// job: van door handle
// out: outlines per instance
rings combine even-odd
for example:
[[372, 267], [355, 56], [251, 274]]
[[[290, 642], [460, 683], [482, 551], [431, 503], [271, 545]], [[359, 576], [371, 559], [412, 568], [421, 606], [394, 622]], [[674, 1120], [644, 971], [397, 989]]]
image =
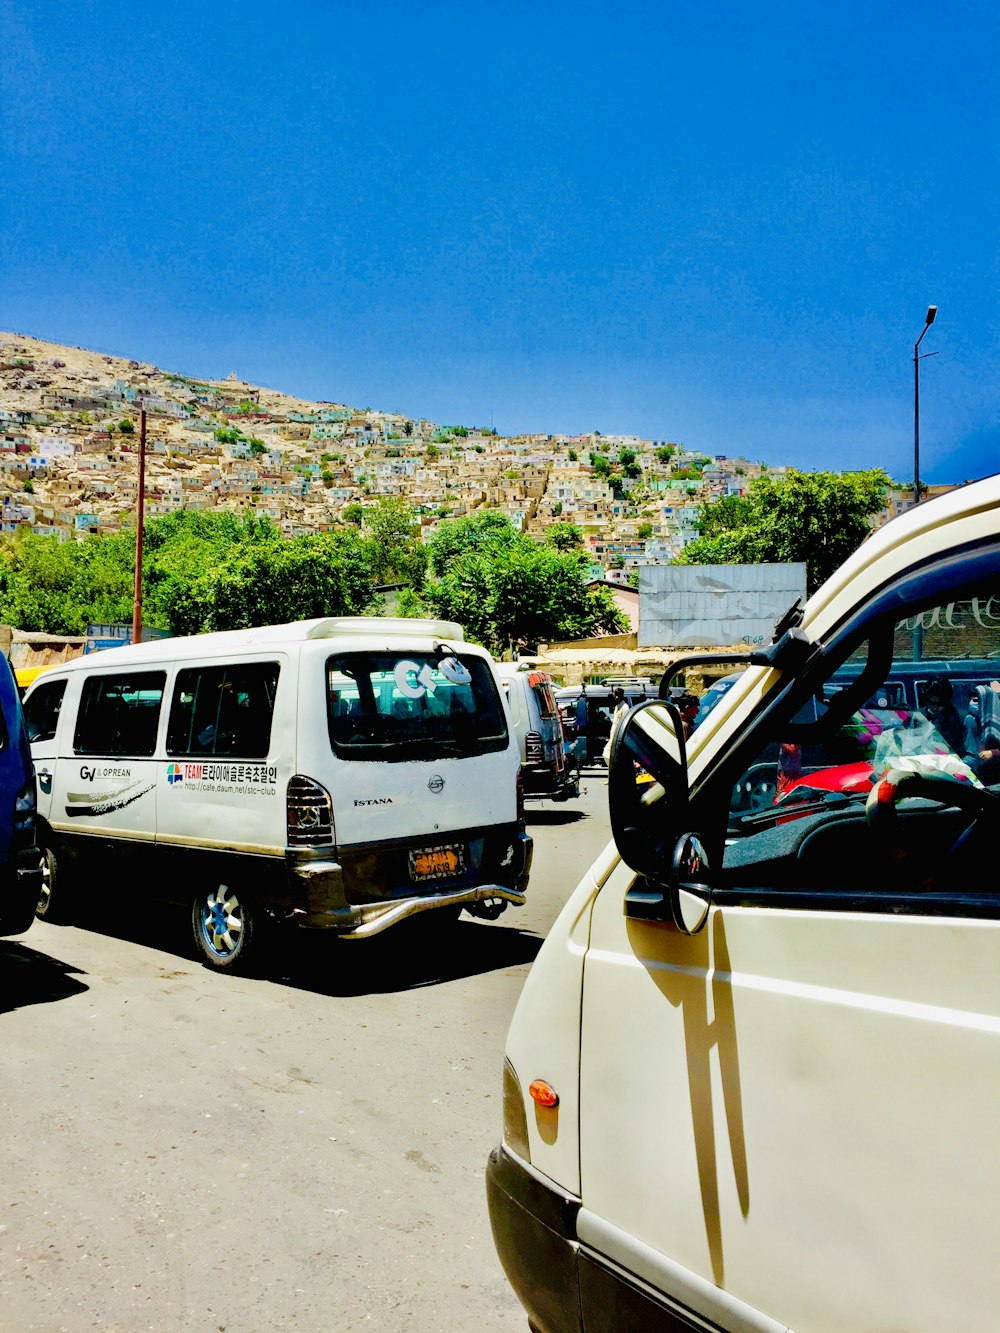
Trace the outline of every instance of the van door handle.
[[46, 795], [51, 793], [53, 774], [46, 768], [36, 770], [36, 776], [43, 791]]

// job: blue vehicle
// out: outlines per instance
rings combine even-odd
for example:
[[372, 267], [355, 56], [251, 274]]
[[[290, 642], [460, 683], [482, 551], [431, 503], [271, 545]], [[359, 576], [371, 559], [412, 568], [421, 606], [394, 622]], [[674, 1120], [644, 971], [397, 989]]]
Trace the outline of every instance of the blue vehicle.
[[25, 722], [14, 672], [5, 656], [0, 667], [0, 935], [20, 934], [30, 927], [42, 889], [43, 878], [36, 836], [36, 783]]

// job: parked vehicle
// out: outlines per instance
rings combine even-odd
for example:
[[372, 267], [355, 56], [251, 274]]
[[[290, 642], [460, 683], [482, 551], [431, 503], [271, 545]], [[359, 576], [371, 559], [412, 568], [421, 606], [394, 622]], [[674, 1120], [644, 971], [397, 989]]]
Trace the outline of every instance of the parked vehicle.
[[[341, 617], [104, 650], [54, 668], [30, 688], [24, 702], [40, 788], [40, 832], [47, 874], [37, 913], [48, 920], [86, 906], [88, 894], [111, 896], [129, 882], [189, 903], [196, 946], [209, 965], [232, 970], [243, 965], [257, 929], [271, 918], [363, 939], [417, 913], [497, 915], [509, 904], [523, 904], [532, 848], [520, 808], [516, 743], [500, 698], [488, 652], [464, 643], [461, 629], [450, 622]], [[73, 862], [87, 859], [96, 871], [72, 882]]]
[[658, 683], [644, 678], [606, 678], [601, 683], [561, 687], [554, 692], [561, 719], [566, 753], [579, 769], [603, 765], [603, 752], [609, 740], [615, 706], [615, 690], [620, 688], [629, 707], [645, 699], [658, 697]]
[[36, 841], [36, 786], [24, 717], [14, 674], [5, 656], [0, 665], [0, 935], [20, 934], [27, 930], [32, 922], [41, 882], [38, 847]]
[[567, 760], [562, 727], [552, 678], [543, 671], [522, 669], [517, 663], [498, 663], [495, 667], [496, 675], [506, 699], [519, 749], [525, 798], [546, 798], [558, 801], [579, 797], [578, 772]]
[[48, 665], [39, 667], [19, 667], [14, 672], [19, 695], [22, 699], [28, 687], [41, 675], [52, 668]]
[[[911, 709], [870, 757], [870, 791], [816, 790], [793, 817], [772, 797], [753, 810], [739, 796], [749, 774], [768, 766], [775, 791], [783, 747], [796, 746], [818, 772], [834, 769], [858, 746], [867, 702], [917, 703], [925, 661], [989, 663], [1000, 649], [1000, 476], [923, 503], [874, 533], [810, 599], [778, 622], [772, 644], [746, 654], [744, 672], [689, 737], [669, 701], [641, 702], [617, 729], [608, 772], [613, 841], [567, 900], [526, 980], [509, 1032], [504, 1070], [503, 1140], [489, 1160], [487, 1189], [494, 1237], [504, 1267], [536, 1333], [691, 1328], [738, 1330], [991, 1330], [1000, 1304], [1000, 1271], [993, 1260], [1000, 1210], [1000, 893], [995, 846], [1000, 787], [927, 743], [926, 714]], [[1000, 692], [989, 681], [978, 689], [977, 743], [1000, 753]], [[887, 686], [912, 677], [917, 694], [896, 699]], [[675, 667], [720, 666], [707, 655], [682, 659]]]

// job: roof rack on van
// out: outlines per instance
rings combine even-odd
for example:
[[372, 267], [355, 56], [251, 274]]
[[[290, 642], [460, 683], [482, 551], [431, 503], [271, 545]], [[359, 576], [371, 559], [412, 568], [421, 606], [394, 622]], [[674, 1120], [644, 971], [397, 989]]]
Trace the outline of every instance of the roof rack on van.
[[327, 638], [342, 634], [394, 634], [427, 635], [443, 639], [464, 641], [464, 629], [456, 623], [431, 619], [396, 617], [336, 617], [313, 621], [305, 634], [308, 639]]

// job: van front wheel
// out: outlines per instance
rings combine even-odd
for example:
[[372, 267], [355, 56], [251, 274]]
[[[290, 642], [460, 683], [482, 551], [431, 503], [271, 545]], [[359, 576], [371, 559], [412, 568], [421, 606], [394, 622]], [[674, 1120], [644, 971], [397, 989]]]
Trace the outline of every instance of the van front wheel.
[[220, 884], [217, 888], [196, 898], [192, 908], [192, 925], [195, 941], [203, 962], [216, 969], [232, 971], [243, 970], [251, 953], [256, 921], [253, 909], [247, 898], [225, 884]]
[[50, 847], [42, 845], [40, 849], [40, 857], [42, 877], [38, 900], [35, 909], [35, 914], [38, 919], [55, 924], [66, 924], [70, 918], [70, 913], [65, 884], [60, 883], [60, 868], [54, 851]]

